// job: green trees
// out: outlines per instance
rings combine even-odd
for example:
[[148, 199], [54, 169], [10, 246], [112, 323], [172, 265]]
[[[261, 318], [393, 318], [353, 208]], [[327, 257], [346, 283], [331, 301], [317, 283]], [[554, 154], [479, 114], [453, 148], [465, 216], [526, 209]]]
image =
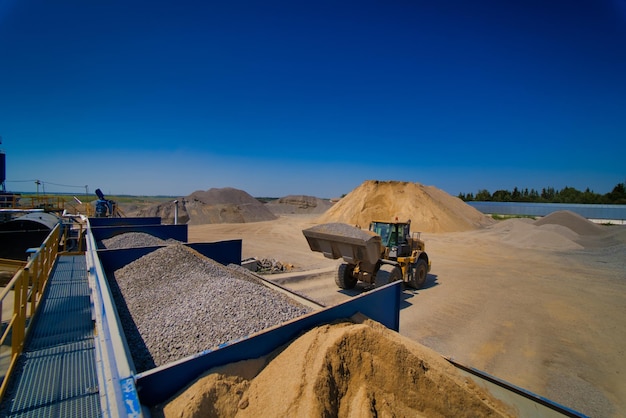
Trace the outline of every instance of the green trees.
[[526, 188], [522, 190], [515, 187], [512, 192], [507, 190], [498, 190], [491, 194], [487, 189], [480, 189], [475, 196], [471, 193], [466, 194], [461, 193], [457, 196], [464, 201], [486, 201], [509, 202], [559, 203], [609, 204], [626, 204], [626, 187], [624, 183], [619, 183], [614, 187], [612, 191], [603, 195], [595, 193], [588, 188], [583, 192], [571, 187], [566, 187], [558, 191], [552, 187], [544, 188], [539, 192], [533, 189]]

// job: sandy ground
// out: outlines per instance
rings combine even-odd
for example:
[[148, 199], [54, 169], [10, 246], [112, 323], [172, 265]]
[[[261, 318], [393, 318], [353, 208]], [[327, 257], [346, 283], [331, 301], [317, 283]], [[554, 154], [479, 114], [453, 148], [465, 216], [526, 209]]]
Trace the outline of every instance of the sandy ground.
[[[468, 232], [423, 234], [433, 267], [425, 287], [417, 291], [405, 290], [399, 333], [442, 354], [592, 417], [626, 416], [626, 262], [626, 243], [623, 226], [607, 227], [606, 235], [585, 238], [585, 248], [574, 246], [568, 241], [562, 244], [536, 234], [537, 242], [528, 239], [523, 222], [510, 223], [510, 228], [494, 227]], [[284, 263], [294, 264], [299, 272], [270, 276], [273, 280], [326, 304], [333, 304], [348, 299], [363, 289], [344, 291], [336, 287], [333, 277], [338, 261], [325, 259], [321, 254], [311, 252], [301, 230], [316, 224], [316, 215], [290, 215], [271, 221], [240, 224], [216, 224], [189, 226], [189, 242], [205, 242], [239, 238], [243, 240], [243, 257], [273, 258]]]

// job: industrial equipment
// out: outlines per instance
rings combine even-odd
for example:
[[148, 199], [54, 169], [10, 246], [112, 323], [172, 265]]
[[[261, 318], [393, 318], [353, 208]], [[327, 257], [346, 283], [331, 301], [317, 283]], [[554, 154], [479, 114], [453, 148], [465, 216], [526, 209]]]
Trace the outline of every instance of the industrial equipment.
[[396, 222], [374, 221], [370, 223], [369, 230], [365, 230], [342, 223], [330, 223], [318, 225], [302, 231], [312, 251], [321, 252], [326, 258], [335, 259], [343, 258], [344, 262], [339, 265], [335, 281], [341, 289], [352, 289], [360, 281], [378, 286], [402, 279], [409, 286], [416, 289], [422, 288], [432, 265], [425, 250], [425, 243], [420, 238], [420, 233], [410, 231], [410, 222]]
[[95, 192], [98, 197], [95, 206], [95, 216], [100, 218], [105, 217], [121, 217], [124, 215], [118, 207], [116, 202], [106, 199], [102, 191], [98, 188]]

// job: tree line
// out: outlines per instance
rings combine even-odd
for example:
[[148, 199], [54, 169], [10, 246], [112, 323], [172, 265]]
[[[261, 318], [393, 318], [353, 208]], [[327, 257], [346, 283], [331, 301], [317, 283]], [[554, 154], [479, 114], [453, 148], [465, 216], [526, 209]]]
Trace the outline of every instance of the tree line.
[[488, 190], [484, 189], [479, 190], [476, 194], [470, 193], [467, 194], [461, 193], [457, 196], [464, 201], [484, 201], [507, 202], [557, 203], [603, 204], [626, 204], [626, 188], [625, 183], [620, 183], [615, 186], [611, 192], [604, 194], [595, 193], [588, 188], [584, 191], [580, 191], [572, 187], [568, 187], [558, 190], [552, 187], [544, 188], [540, 191], [533, 189], [520, 189], [516, 187], [512, 191], [506, 190], [497, 190], [492, 194]]

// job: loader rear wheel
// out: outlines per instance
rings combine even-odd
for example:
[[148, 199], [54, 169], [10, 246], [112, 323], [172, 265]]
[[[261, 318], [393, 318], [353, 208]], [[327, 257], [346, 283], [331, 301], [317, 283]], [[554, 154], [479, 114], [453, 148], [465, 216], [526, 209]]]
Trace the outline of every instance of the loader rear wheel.
[[338, 268], [337, 275], [335, 279], [337, 286], [343, 289], [351, 289], [355, 287], [358, 280], [353, 276], [353, 273], [355, 266], [347, 263], [342, 263]]
[[427, 278], [428, 266], [425, 260], [420, 259], [411, 266], [411, 275], [409, 280], [407, 284], [411, 287], [415, 289], [420, 289], [424, 284]]
[[376, 273], [375, 279], [375, 283], [376, 287], [377, 287], [403, 279], [402, 278], [402, 273], [400, 268], [396, 266], [387, 264], [383, 264], [380, 268]]

